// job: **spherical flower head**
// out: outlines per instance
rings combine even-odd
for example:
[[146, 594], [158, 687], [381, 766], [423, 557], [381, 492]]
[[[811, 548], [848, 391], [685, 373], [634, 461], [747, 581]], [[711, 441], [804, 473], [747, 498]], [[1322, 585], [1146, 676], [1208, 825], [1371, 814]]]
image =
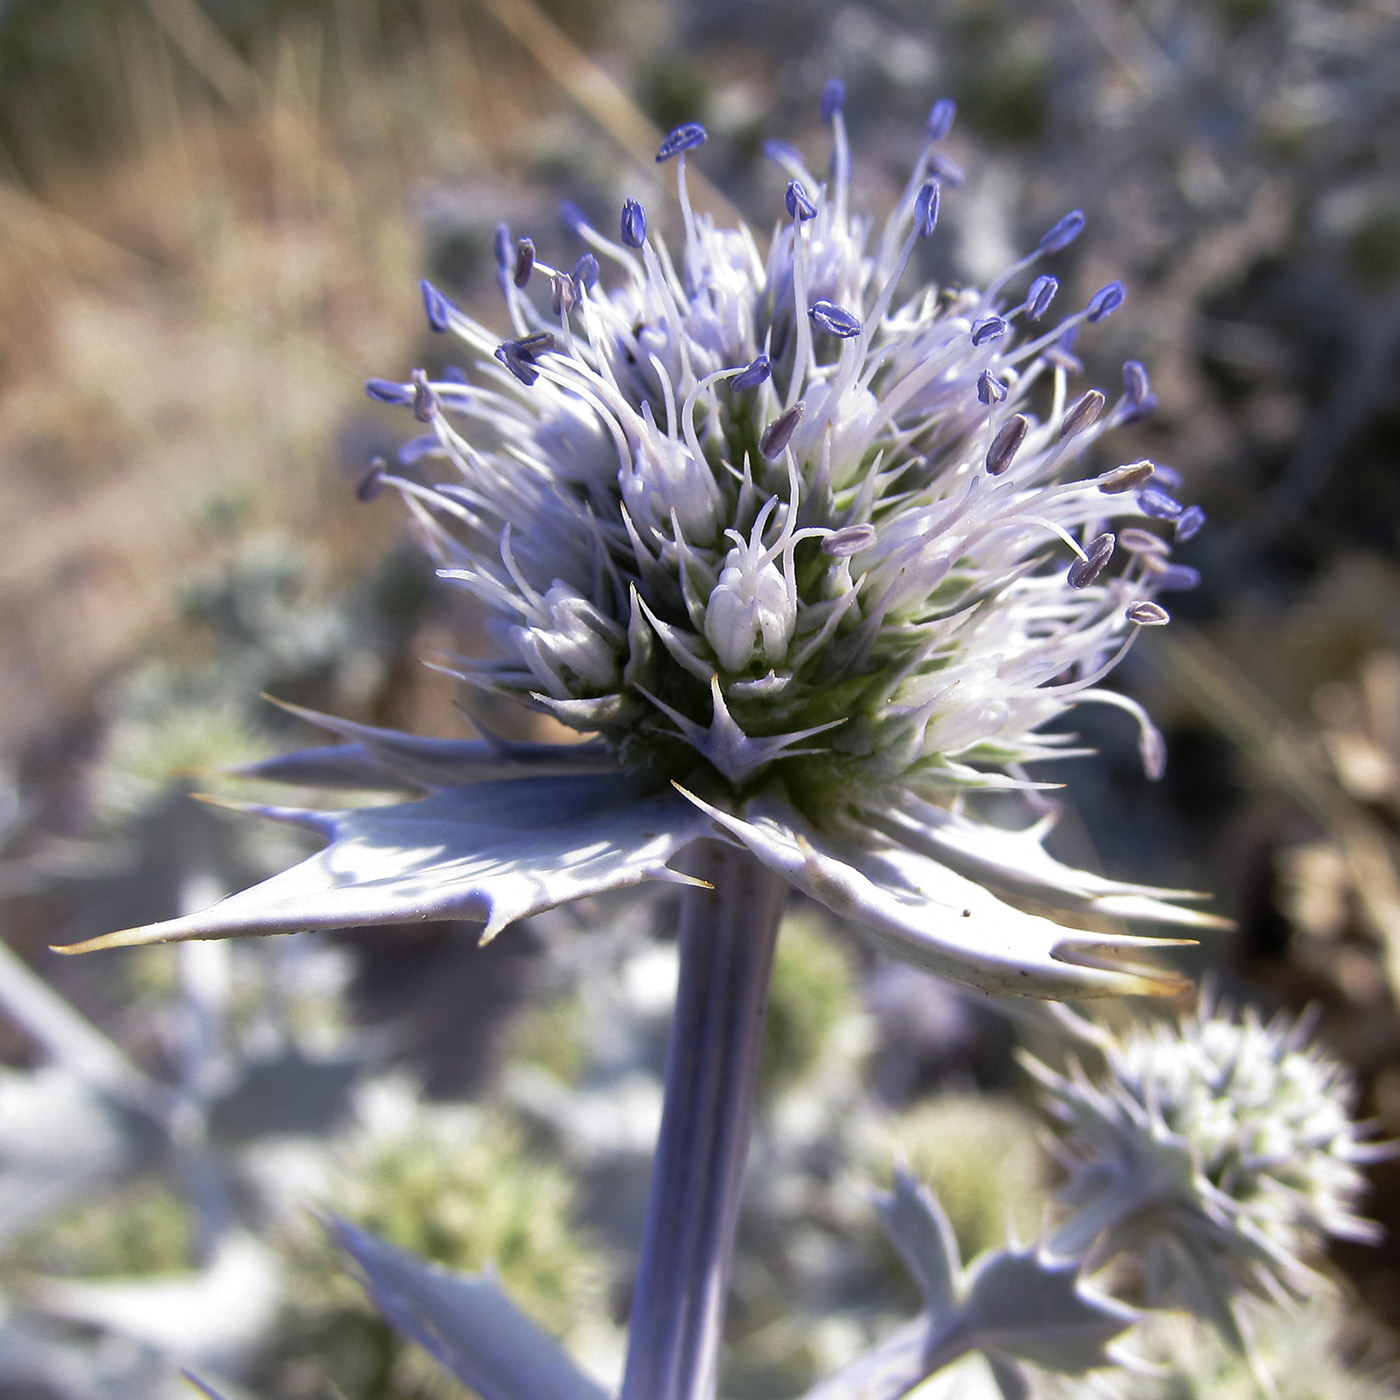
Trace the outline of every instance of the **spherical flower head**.
[[945, 192], [962, 178], [937, 149], [952, 113], [940, 108], [904, 192], [882, 226], [850, 209], [850, 158], [838, 89], [830, 90], [831, 174], [820, 180], [790, 146], [770, 149], [786, 180], [766, 253], [747, 227], [723, 228], [690, 206], [685, 163], [704, 147], [703, 127], [678, 127], [657, 153], [676, 173], [682, 248], [674, 257], [663, 238], [664, 212], [629, 198], [603, 233], [572, 205], [564, 220], [587, 249], [553, 268], [544, 245], [500, 229], [495, 252], [505, 318], [492, 332], [428, 284], [421, 291], [431, 331], [464, 348], [468, 370], [368, 382], [371, 398], [412, 412], [419, 434], [360, 485], [365, 499], [395, 487], [441, 573], [484, 605], [497, 654], [452, 663], [468, 685], [522, 701], [593, 738], [576, 746], [433, 740], [315, 717], [349, 743], [247, 771], [299, 781], [420, 789], [416, 802], [339, 812], [257, 809], [323, 834], [331, 844], [295, 869], [200, 913], [95, 940], [84, 947], [445, 917], [480, 921], [486, 939], [514, 920], [588, 894], [650, 880], [686, 880], [669, 862], [699, 839], [733, 841], [795, 887], [864, 925], [889, 953], [990, 992], [1054, 997], [1172, 990], [1180, 980], [1140, 952], [1163, 941], [1103, 930], [1100, 916], [1203, 926], [1220, 922], [1178, 903], [1200, 896], [1113, 881], [1057, 863], [1042, 847], [1050, 816], [1013, 831], [979, 821], [967, 794], [1037, 786], [1026, 765], [1071, 752], [1049, 724], [1083, 701], [1116, 704], [1137, 718], [1147, 770], [1161, 772], [1163, 744], [1139, 705], [1098, 686], [1140, 629], [1168, 621], [1154, 595], [1192, 582], [1162, 532], [1189, 539], [1204, 518], [1174, 498], [1175, 476], [1145, 460], [1086, 474], [1085, 459], [1111, 427], [1149, 411], [1146, 370], [1129, 371], [1120, 398], [1075, 388], [1074, 332], [1120, 306], [1117, 283], [1055, 325], [1042, 324], [1059, 283], [1034, 266], [1072, 241], [1084, 219], [1074, 212], [986, 288], [918, 286], [907, 276], [917, 243], [936, 236]]
[[1056, 235], [984, 290], [904, 286], [914, 244], [934, 233], [940, 181], [931, 141], [882, 231], [848, 210], [848, 160], [839, 105], [831, 176], [819, 181], [788, 147], [777, 152], [790, 180], [766, 258], [747, 228], [723, 229], [690, 208], [683, 167], [704, 136], [692, 123], [667, 139], [660, 157], [676, 160], [684, 244], [678, 259], [629, 199], [615, 243], [574, 213], [573, 228], [617, 274], [591, 285], [533, 259], [534, 282], [502, 278], [514, 334], [504, 341], [434, 297], [435, 324], [463, 337], [478, 366], [472, 384], [432, 386], [433, 453], [455, 478], [441, 485], [398, 480], [450, 576], [501, 617], [506, 656], [462, 669], [470, 683], [513, 694], [580, 730], [599, 733], [623, 761], [728, 800], [771, 785], [819, 824], [853, 810], [887, 807], [892, 787], [946, 804], [960, 790], [1028, 785], [1022, 765], [1059, 754], [1065, 738], [1043, 728], [1075, 703], [1102, 699], [1131, 708], [1142, 724], [1145, 754], [1156, 767], [1161, 743], [1137, 708], [1096, 688], [1141, 624], [1166, 619], [1151, 603], [1170, 546], [1119, 549], [1115, 522], [1140, 517], [1154, 467], [1142, 463], [1127, 489], [1113, 474], [1077, 480], [1087, 451], [1143, 398], [1071, 393], [1066, 334], [1111, 312], [1124, 298], [1118, 283], [1048, 331], [1033, 326], [1047, 304], [1032, 264], [1067, 241]]
[[1077, 1068], [1063, 1076], [1030, 1059], [1027, 1064], [1046, 1092], [1051, 1113], [1064, 1125], [1068, 1179], [1062, 1197], [1076, 1211], [1053, 1242], [1068, 1253], [1089, 1249], [1100, 1259], [1132, 1248], [1148, 1252], [1150, 1285], [1231, 1328], [1230, 1295], [1240, 1287], [1271, 1293], [1311, 1291], [1319, 1281], [1306, 1262], [1329, 1237], [1374, 1241], [1378, 1228], [1355, 1213], [1366, 1183], [1361, 1166], [1389, 1150], [1366, 1142], [1352, 1115], [1355, 1086], [1347, 1069], [1308, 1038], [1307, 1023], [1279, 1015], [1264, 1023], [1251, 1008], [1237, 1015], [1207, 1007], [1183, 1022], [1140, 1023], [1105, 1044], [1105, 1074], [1092, 1080]]

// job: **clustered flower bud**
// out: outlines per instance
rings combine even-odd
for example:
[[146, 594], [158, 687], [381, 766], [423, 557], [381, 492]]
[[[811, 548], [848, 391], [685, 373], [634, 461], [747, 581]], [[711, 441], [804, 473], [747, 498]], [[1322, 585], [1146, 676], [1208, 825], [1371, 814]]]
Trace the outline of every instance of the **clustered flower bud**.
[[1098, 1261], [1131, 1250], [1146, 1260], [1150, 1301], [1184, 1305], [1219, 1325], [1231, 1341], [1240, 1342], [1233, 1296], [1242, 1288], [1272, 1296], [1284, 1289], [1306, 1295], [1321, 1283], [1308, 1263], [1328, 1237], [1374, 1242], [1379, 1228], [1355, 1212], [1366, 1185], [1362, 1167], [1392, 1149], [1363, 1141], [1365, 1131], [1351, 1119], [1356, 1092], [1349, 1070], [1309, 1039], [1307, 1023], [1279, 1014], [1266, 1023], [1251, 1008], [1234, 1015], [1207, 1003], [1195, 1017], [1177, 1021], [1139, 1022], [1104, 1044], [1105, 1072], [1092, 1078], [1078, 1064], [1062, 1075], [1030, 1057], [1024, 1059], [1063, 1130], [1063, 1158], [1069, 1176], [1060, 1196], [1073, 1212], [1051, 1242], [1053, 1250]]

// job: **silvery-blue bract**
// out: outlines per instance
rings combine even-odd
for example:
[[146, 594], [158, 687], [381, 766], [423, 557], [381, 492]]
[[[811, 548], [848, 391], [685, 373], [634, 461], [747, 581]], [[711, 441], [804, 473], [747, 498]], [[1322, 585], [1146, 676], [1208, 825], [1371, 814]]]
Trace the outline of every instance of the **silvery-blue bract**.
[[362, 489], [397, 488], [444, 576], [486, 606], [500, 654], [454, 668], [471, 686], [516, 697], [593, 738], [572, 747], [431, 740], [319, 719], [349, 743], [263, 765], [261, 775], [425, 791], [417, 802], [337, 812], [255, 809], [324, 833], [328, 847], [301, 865], [202, 913], [96, 940], [87, 947], [450, 917], [482, 921], [486, 938], [511, 921], [582, 895], [648, 880], [682, 880], [669, 863], [703, 836], [739, 843], [792, 884], [868, 929], [893, 954], [983, 989], [1050, 997], [1160, 990], [1173, 980], [1138, 954], [1158, 941], [1102, 932], [1104, 915], [1203, 926], [1217, 921], [1176, 905], [1190, 894], [1112, 881], [1055, 862], [1042, 847], [1049, 818], [1013, 832], [978, 819], [976, 796], [986, 789], [1032, 790], [1027, 764], [1066, 755], [1068, 736], [1045, 727], [1080, 702], [1114, 703], [1137, 718], [1148, 771], [1161, 770], [1161, 739], [1137, 704], [1100, 686], [1140, 627], [1167, 621], [1155, 593], [1192, 582], [1191, 571], [1169, 562], [1171, 530], [1186, 538], [1204, 519], [1172, 498], [1170, 473], [1141, 461], [1082, 478], [1080, 462], [1107, 429], [1151, 410], [1147, 373], [1130, 363], [1118, 398], [1074, 390], [1073, 333], [1113, 312], [1125, 295], [1115, 282], [1053, 327], [1040, 326], [1059, 285], [1032, 265], [1073, 241], [1084, 221], [1075, 211], [985, 289], [902, 285], [918, 240], [934, 235], [942, 191], [958, 174], [937, 148], [948, 123], [936, 121], [902, 197], [881, 228], [852, 209], [845, 124], [834, 103], [832, 176], [819, 182], [790, 147], [770, 151], [788, 178], [782, 222], [764, 254], [748, 228], [722, 228], [691, 207], [683, 167], [706, 134], [692, 123], [670, 136], [660, 158], [676, 157], [683, 247], [675, 260], [637, 200], [626, 201], [614, 240], [568, 211], [586, 250], [572, 269], [554, 268], [503, 230], [496, 249], [509, 326], [503, 339], [424, 284], [429, 325], [461, 342], [469, 373], [369, 382], [372, 397], [409, 407], [424, 431]]

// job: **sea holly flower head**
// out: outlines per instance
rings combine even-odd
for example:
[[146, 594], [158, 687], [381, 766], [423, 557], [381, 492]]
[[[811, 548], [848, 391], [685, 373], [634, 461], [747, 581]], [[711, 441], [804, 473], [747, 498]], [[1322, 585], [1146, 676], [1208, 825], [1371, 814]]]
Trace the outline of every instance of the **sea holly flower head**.
[[[1075, 239], [1085, 219], [1072, 211], [987, 288], [912, 286], [908, 273], [917, 242], [935, 235], [943, 193], [960, 175], [938, 148], [953, 119], [951, 103], [936, 104], [906, 189], [881, 227], [853, 209], [842, 87], [822, 97], [833, 146], [830, 173], [820, 180], [790, 146], [769, 148], [788, 181], [766, 254], [748, 228], [722, 228], [690, 204], [685, 166], [706, 140], [698, 123], [672, 131], [656, 155], [676, 171], [682, 247], [674, 254], [638, 199], [624, 202], [612, 238], [570, 205], [564, 219], [588, 249], [570, 270], [548, 266], [534, 243], [502, 229], [496, 244], [507, 331], [490, 330], [424, 284], [429, 327], [459, 341], [473, 367], [463, 376], [369, 381], [371, 398], [408, 408], [425, 428], [371, 484], [397, 488], [443, 577], [472, 595], [489, 614], [499, 655], [453, 663], [469, 687], [515, 698], [591, 738], [574, 749], [421, 740], [324, 721], [352, 743], [277, 767], [428, 789], [421, 803], [349, 814], [270, 813], [323, 831], [333, 845], [304, 866], [201, 915], [120, 937], [130, 941], [453, 914], [499, 923], [581, 892], [584, 851], [597, 887], [679, 877], [666, 862], [700, 835], [739, 842], [798, 886], [869, 927], [896, 953], [986, 989], [1055, 996], [1159, 989], [1173, 980], [1136, 955], [1152, 941], [1068, 927], [1026, 907], [1204, 925], [1214, 921], [1178, 905], [1190, 895], [1107, 881], [1057, 864], [1042, 848], [1047, 821], [1011, 833], [976, 819], [979, 792], [1036, 788], [1026, 765], [1067, 755], [1072, 737], [1048, 726], [1082, 702], [1117, 704], [1138, 721], [1148, 771], [1161, 771], [1162, 741], [1138, 705], [1100, 686], [1140, 629], [1168, 619], [1154, 595], [1190, 583], [1160, 525], [1188, 539], [1203, 518], [1162, 488], [1150, 461], [1086, 473], [1085, 460], [1110, 428], [1144, 412], [1147, 372], [1135, 363], [1118, 398], [1072, 390], [1074, 332], [1114, 312], [1126, 293], [1113, 282], [1054, 326], [1040, 327], [1059, 284], [1035, 265]], [[489, 828], [476, 813], [521, 814]]]
[[1366, 1184], [1362, 1167], [1394, 1152], [1393, 1145], [1366, 1143], [1366, 1127], [1352, 1121], [1355, 1085], [1345, 1066], [1309, 1040], [1309, 1023], [1280, 1014], [1265, 1022], [1250, 1008], [1236, 1015], [1206, 999], [1199, 1013], [1181, 1021], [1138, 1022], [1120, 1036], [1101, 1037], [1105, 1073], [1091, 1077], [1077, 1065], [1061, 1075], [1029, 1056], [1023, 1061], [1042, 1087], [1050, 1111], [1064, 1127], [1063, 1161], [1070, 1172], [1061, 1196], [1074, 1212], [1050, 1243], [1052, 1249], [1101, 1261], [1130, 1249], [1146, 1262], [1152, 1300], [1182, 1303], [1218, 1325], [1229, 1340], [1243, 1345], [1233, 1298], [1242, 1287], [1271, 1296], [1312, 1293], [1324, 1282], [1307, 1263], [1329, 1237], [1375, 1242], [1380, 1228], [1355, 1213]]

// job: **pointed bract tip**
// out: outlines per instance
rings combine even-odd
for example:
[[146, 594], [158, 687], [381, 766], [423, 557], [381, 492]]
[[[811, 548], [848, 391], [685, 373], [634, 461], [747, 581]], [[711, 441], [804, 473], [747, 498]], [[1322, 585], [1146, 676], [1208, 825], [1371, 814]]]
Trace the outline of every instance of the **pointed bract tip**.
[[69, 945], [50, 945], [50, 951], [65, 956], [82, 954], [113, 949], [153, 945], [164, 942], [178, 941], [151, 935], [151, 926], [139, 926], [101, 935]]

